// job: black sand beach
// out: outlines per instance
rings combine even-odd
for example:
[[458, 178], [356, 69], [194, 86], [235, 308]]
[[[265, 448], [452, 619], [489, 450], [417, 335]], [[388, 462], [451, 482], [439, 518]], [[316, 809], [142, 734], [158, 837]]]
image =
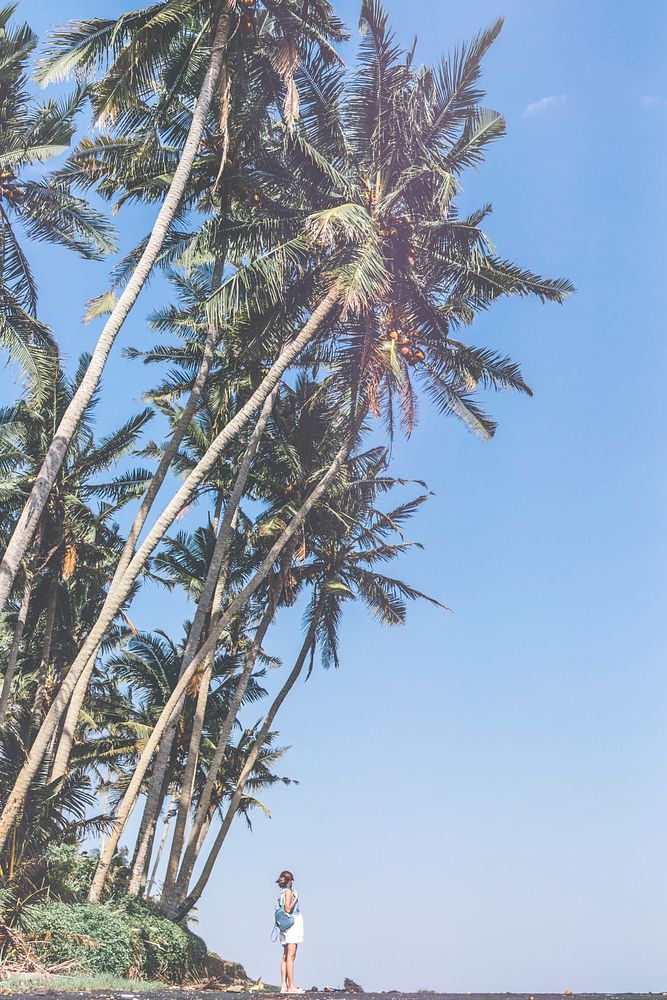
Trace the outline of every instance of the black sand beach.
[[[46, 986], [30, 992], [21, 990], [12, 995], [20, 996], [24, 1000], [46, 996], [56, 998], [77, 998], [81, 1000], [194, 1000], [197, 996], [207, 1000], [219, 1000], [230, 995], [239, 1000], [278, 1000], [282, 995], [270, 992], [230, 993], [225, 991], [186, 989], [177, 988], [159, 991], [121, 992], [104, 990], [87, 992], [51, 990]], [[394, 991], [377, 993], [363, 993], [364, 1000], [387, 1000], [392, 997], [398, 1000], [563, 1000], [564, 994], [498, 993], [494, 994], [460, 993], [439, 993], [424, 991], [413, 993], [401, 993]], [[616, 993], [597, 993], [567, 994], [568, 1000], [649, 1000], [656, 997], [666, 997], [667, 993], [638, 993], [620, 992]], [[303, 994], [313, 1000], [331, 1000], [336, 996], [353, 996], [342, 991]]]

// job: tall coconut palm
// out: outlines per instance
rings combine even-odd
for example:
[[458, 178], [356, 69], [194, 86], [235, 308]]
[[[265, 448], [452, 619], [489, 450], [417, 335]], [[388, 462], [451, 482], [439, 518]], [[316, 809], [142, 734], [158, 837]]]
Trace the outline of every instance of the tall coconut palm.
[[[155, 750], [165, 730], [179, 706], [188, 683], [215, 648], [224, 629], [232, 622], [273, 570], [274, 565], [285, 549], [298, 534], [310, 511], [325, 495], [340, 474], [357, 433], [356, 427], [345, 439], [328, 468], [299, 510], [283, 530], [258, 568], [236, 596], [230, 601], [225, 610], [212, 620], [209, 636], [183, 673], [148, 742], [120, 808], [91, 886], [89, 897], [91, 901], [98, 899], [103, 889], [116, 846], [134, 806], [139, 788]], [[7, 816], [12, 812], [19, 797], [16, 785], [13, 800], [5, 810]], [[24, 782], [31, 763], [25, 767], [22, 781]]]
[[[283, 530], [287, 521], [304, 503], [312, 486], [313, 478], [333, 455], [337, 447], [332, 419], [338, 400], [327, 393], [326, 386], [300, 379], [295, 390], [285, 389], [272, 410], [270, 432], [264, 439], [258, 471], [251, 477], [250, 494], [259, 500], [258, 482], [264, 483], [273, 500], [273, 510], [260, 520], [254, 545], [260, 550]], [[279, 603], [292, 603], [291, 566], [301, 539], [294, 538], [291, 546], [285, 549], [277, 572], [268, 589], [263, 612], [244, 668], [238, 678], [233, 704], [219, 734], [205, 791], [198, 804], [189, 843], [197, 843], [209, 815], [210, 795], [217, 779], [217, 771], [222, 767], [232, 727], [256, 658]], [[179, 812], [168, 863], [161, 906], [169, 914], [175, 904], [174, 892], [191, 799], [186, 790], [179, 804]], [[189, 764], [194, 769], [198, 749], [195, 745]]]
[[[236, 478], [217, 531], [217, 535], [198, 600], [196, 612], [188, 637], [181, 666], [181, 675], [185, 672], [206, 636], [210, 620], [222, 612], [223, 596], [229, 593], [229, 555], [232, 543], [233, 528], [248, 476], [275, 401], [274, 392], [265, 402], [262, 411], [244, 452], [236, 473]], [[138, 891], [147, 874], [151, 845], [162, 801], [170, 743], [173, 737], [174, 721], [162, 738], [140, 832], [140, 846], [130, 884], [130, 892]], [[191, 739], [191, 747], [174, 835], [177, 840], [182, 837], [190, 786], [194, 778], [194, 769], [200, 741], [209, 683], [212, 675], [213, 653], [205, 661], [200, 682], [195, 717]]]
[[[55, 433], [31, 492], [0, 565], [0, 611], [4, 606], [23, 557], [28, 547], [76, 427], [99, 382], [113, 343], [147, 279], [164, 242], [185, 191], [224, 64], [230, 38], [240, 19], [235, 0], [216, 0], [212, 7], [200, 1], [164, 0], [140, 12], [122, 16], [117, 22], [99, 21], [80, 23], [54, 40], [54, 51], [42, 75], [43, 81], [55, 79], [74, 70], [86, 70], [111, 56], [111, 66], [96, 88], [94, 104], [98, 115], [122, 115], [126, 108], [151, 85], [152, 76], [173, 45], [182, 45], [184, 34], [200, 58], [202, 49], [207, 49], [206, 68], [191, 119], [189, 131], [154, 226], [137, 266], [112, 310], [97, 343], [84, 379]], [[336, 35], [338, 24], [325, 0], [305, 6], [292, 0], [280, 5], [270, 4], [266, 15], [276, 23], [280, 36], [297, 47], [298, 29], [313, 36], [323, 45], [327, 33]]]
[[[201, 897], [243, 797], [246, 780], [279, 710], [308, 663], [311, 669], [316, 646], [320, 646], [324, 666], [339, 665], [338, 636], [344, 601], [360, 599], [379, 621], [390, 626], [405, 623], [407, 600], [424, 599], [442, 608], [441, 604], [400, 580], [376, 571], [377, 564], [392, 561], [412, 546], [402, 539], [401, 528], [426, 497], [420, 496], [389, 511], [380, 510], [375, 502], [379, 493], [391, 488], [392, 481], [383, 475], [386, 468], [386, 455], [380, 452], [362, 455], [353, 460], [348, 486], [320, 512], [318, 530], [309, 541], [314, 550], [303, 566], [295, 565], [295, 574], [312, 588], [304, 622], [306, 634], [293, 668], [278, 692], [258, 729], [256, 738], [244, 762], [228, 808], [195, 886], [188, 892], [189, 880], [203, 845], [194, 830], [179, 878], [175, 914], [182, 920]], [[401, 538], [396, 542], [387, 541], [392, 535]]]

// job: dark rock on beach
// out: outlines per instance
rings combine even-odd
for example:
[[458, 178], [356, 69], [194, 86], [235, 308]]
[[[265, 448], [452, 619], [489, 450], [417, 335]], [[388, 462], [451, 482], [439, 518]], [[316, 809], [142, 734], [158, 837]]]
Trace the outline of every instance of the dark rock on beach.
[[355, 983], [352, 979], [346, 977], [344, 980], [344, 989], [346, 993], [352, 993], [361, 994], [365, 992], [363, 988], [359, 984]]
[[248, 982], [249, 978], [244, 968], [241, 964], [225, 960], [213, 952], [208, 952], [206, 957], [205, 970], [208, 976], [224, 984], [233, 984], [237, 982]]

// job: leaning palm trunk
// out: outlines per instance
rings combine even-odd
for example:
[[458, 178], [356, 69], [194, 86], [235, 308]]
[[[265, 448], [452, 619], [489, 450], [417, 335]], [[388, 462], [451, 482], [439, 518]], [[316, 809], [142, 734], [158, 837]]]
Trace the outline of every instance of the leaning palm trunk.
[[179, 921], [190, 911], [200, 898], [207, 884], [220, 851], [243, 798], [245, 786], [268, 735], [276, 715], [282, 704], [299, 677], [315, 640], [318, 621], [317, 614], [314, 614], [307, 634], [292, 671], [276, 696], [267, 714], [248, 754], [245, 761], [229, 806], [210, 852], [195, 887], [182, 901], [176, 910]]
[[203, 674], [199, 686], [191, 730], [185, 766], [183, 773], [178, 801], [176, 824], [164, 884], [168, 884], [172, 876], [171, 871], [175, 855], [177, 865], [184, 837], [194, 786], [197, 765], [208, 697], [213, 671], [214, 655], [210, 654], [204, 663]]
[[[218, 571], [218, 579], [212, 605], [212, 618], [221, 613], [226, 588], [232, 532], [251, 466], [277, 396], [277, 387], [266, 401], [252, 439], [242, 461], [232, 494], [228, 502], [219, 535], [219, 539], [222, 558]], [[200, 687], [192, 732], [178, 806], [178, 812], [165, 879], [168, 894], [176, 879], [191, 804], [208, 692], [208, 683], [205, 691]], [[232, 725], [247, 685], [247, 678], [243, 681], [247, 668], [247, 664], [238, 683], [232, 702]], [[275, 609], [272, 603], [270, 616], [260, 638], [260, 645]], [[214, 652], [208, 658], [205, 670], [211, 671]], [[257, 655], [255, 651], [250, 667], [250, 672]]]
[[234, 0], [221, 0], [209, 62], [195, 106], [187, 138], [170, 186], [144, 251], [131, 277], [103, 329], [85, 374], [58, 426], [32, 490], [15, 528], [0, 566], [0, 612], [4, 607], [19, 567], [32, 538], [75, 432], [98, 386], [108, 357], [117, 335], [140, 293], [158, 256], [185, 191], [200, 143], [223, 63], [230, 32]]
[[150, 896], [156, 879], [159, 866], [166, 842], [171, 821], [176, 813], [173, 808], [168, 811], [163, 824], [163, 828], [151, 876], [146, 889], [146, 897]]
[[[159, 788], [149, 784], [149, 794], [146, 799], [158, 807], [154, 823], [147, 823], [146, 810], [142, 818], [142, 824], [140, 832], [135, 841], [135, 847], [132, 862], [131, 876], [128, 887], [129, 894], [138, 895], [144, 888], [147, 878], [159, 816], [171, 783], [171, 775], [174, 765], [173, 755], [170, 755], [167, 765], [164, 769], [163, 779]], [[173, 749], [173, 740], [171, 745]]]
[[[242, 672], [238, 679], [232, 702], [222, 726], [214, 754], [210, 764], [194, 818], [189, 839], [178, 876], [176, 867], [179, 858], [172, 849], [175, 863], [167, 874], [160, 907], [169, 916], [175, 915], [176, 903], [187, 889], [198, 854], [198, 846], [202, 839], [202, 834], [208, 823], [213, 792], [225, 757], [230, 735], [248, 685], [258, 654], [275, 611], [275, 605], [273, 600], [269, 605], [258, 628]], [[178, 847], [179, 855], [182, 848], [182, 842]]]
[[[159, 463], [143, 498], [127, 537], [114, 573], [111, 588], [122, 578], [133, 556], [136, 544], [158, 493], [164, 481], [198, 407], [209, 373], [219, 335], [217, 324], [211, 320], [208, 325], [201, 363], [185, 406], [170, 436]], [[218, 287], [224, 270], [224, 261], [217, 259], [214, 267], [211, 284], [212, 293]]]
[[179, 837], [175, 831], [160, 906], [167, 916], [173, 916], [176, 902], [180, 896], [180, 886], [184, 883], [186, 892], [196, 857], [196, 848], [203, 828], [208, 817], [212, 796], [225, 755], [230, 735], [244, 696], [260, 649], [275, 612], [275, 601], [271, 600], [258, 627], [241, 673], [238, 678], [233, 697], [219, 734], [217, 745], [208, 770], [193, 822], [188, 843], [180, 871], [178, 867], [185, 837], [186, 825], [192, 798], [192, 780], [190, 784], [188, 801], [182, 796], [179, 802]]
[[315, 337], [321, 326], [335, 310], [343, 292], [335, 284], [312, 314], [297, 337], [284, 349], [256, 391], [220, 433], [160, 516], [128, 566], [127, 572], [114, 588], [110, 589], [99, 617], [70, 668], [34, 741], [26, 761], [8, 798], [0, 820], [0, 851], [4, 847], [9, 833], [27, 795], [31, 782], [38, 770], [54, 733], [68, 704], [75, 686], [89, 659], [130, 592], [145, 563], [178, 515], [192, 498], [199, 485], [214, 467], [220, 456], [278, 384], [284, 372], [292, 362]]
[[[227, 504], [224, 517], [219, 529], [214, 550], [184, 652], [179, 678], [181, 677], [199, 648], [204, 630], [206, 619], [212, 607], [215, 614], [219, 610], [225, 585], [227, 564], [234, 520], [247, 480], [253, 460], [269, 419], [277, 393], [277, 388], [266, 400], [243, 457], [232, 493]], [[150, 860], [150, 850], [164, 795], [162, 790], [179, 718], [177, 712], [161, 742], [153, 771], [138, 837], [132, 873], [127, 891], [133, 895], [138, 894], [144, 886]], [[204, 666], [202, 674], [207, 674], [208, 666]]]
[[63, 777], [67, 770], [74, 739], [75, 732], [81, 710], [95, 665], [99, 647], [90, 659], [76, 685], [66, 714], [62, 732], [54, 760], [51, 775], [52, 781]]
[[151, 759], [168, 725], [179, 708], [188, 685], [208, 655], [213, 652], [224, 629], [228, 626], [269, 574], [274, 563], [294, 535], [299, 530], [313, 506], [317, 503], [339, 472], [347, 456], [350, 446], [347, 441], [341, 448], [324, 476], [276, 541], [263, 562], [251, 579], [230, 603], [226, 610], [211, 623], [210, 635], [179, 680], [156, 724], [136, 767], [121, 804], [105, 849], [102, 853], [89, 893], [89, 901], [98, 901], [104, 888], [108, 870], [115, 853], [121, 835], [133, 808]]
[[21, 643], [31, 599], [32, 589], [31, 579], [28, 575], [25, 582], [22, 599], [18, 614], [3, 681], [2, 691], [0, 695], [0, 726], [4, 722], [13, 681], [16, 670]]
[[33, 722], [38, 726], [46, 701], [46, 690], [50, 663], [51, 651], [57, 604], [58, 590], [58, 580], [54, 573], [51, 580], [48, 594], [44, 633], [41, 648], [37, 685], [32, 713]]

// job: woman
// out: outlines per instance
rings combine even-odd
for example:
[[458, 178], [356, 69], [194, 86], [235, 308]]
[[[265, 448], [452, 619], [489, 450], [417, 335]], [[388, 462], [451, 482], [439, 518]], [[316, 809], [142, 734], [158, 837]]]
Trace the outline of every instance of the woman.
[[306, 991], [295, 986], [294, 979], [294, 964], [299, 944], [303, 943], [304, 935], [304, 924], [298, 901], [298, 892], [293, 888], [294, 876], [289, 870], [283, 870], [276, 881], [280, 888], [280, 892], [277, 905], [294, 918], [294, 923], [286, 930], [280, 932], [280, 942], [283, 948], [283, 955], [281, 963], [281, 993], [301, 994]]

